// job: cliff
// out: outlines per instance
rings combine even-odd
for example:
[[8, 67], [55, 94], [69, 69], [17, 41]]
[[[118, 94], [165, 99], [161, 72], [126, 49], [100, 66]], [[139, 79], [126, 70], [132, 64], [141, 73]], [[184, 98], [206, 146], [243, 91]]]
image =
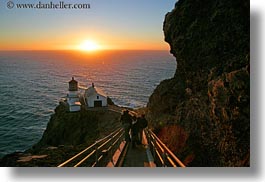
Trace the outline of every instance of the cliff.
[[[120, 113], [118, 112], [111, 111], [105, 108], [95, 108], [89, 110], [82, 108], [80, 112], [69, 112], [67, 106], [64, 102], [60, 102], [60, 104], [56, 107], [55, 112], [51, 117], [46, 129], [40, 141], [31, 148], [23, 152], [17, 152], [4, 156], [0, 161], [0, 166], [6, 166], [10, 167], [15, 166], [21, 167], [28, 166], [43, 166], [47, 167], [52, 166], [56, 166], [78, 153], [93, 143], [98, 139], [103, 137], [120, 127], [121, 127], [120, 119]], [[111, 104], [110, 107], [114, 110], [119, 110], [123, 109]]]
[[33, 148], [37, 148], [49, 146], [70, 145], [76, 145], [89, 143], [90, 141], [94, 141], [99, 138], [102, 137], [120, 127], [121, 125], [119, 121], [120, 113], [113, 112], [103, 108], [96, 108], [88, 110], [83, 109], [79, 112], [68, 112], [67, 106], [62, 103], [55, 108], [55, 114], [53, 114], [41, 139]]
[[171, 49], [170, 52], [176, 57], [177, 65], [177, 69], [174, 78], [161, 82], [149, 99], [147, 113], [148, 118], [151, 122], [152, 126], [161, 139], [189, 166], [250, 166], [250, 160], [250, 58], [250, 24], [249, 1], [229, 0], [214, 1], [208, 0], [179, 0], [172, 11], [165, 16], [164, 27], [165, 41], [169, 43]]

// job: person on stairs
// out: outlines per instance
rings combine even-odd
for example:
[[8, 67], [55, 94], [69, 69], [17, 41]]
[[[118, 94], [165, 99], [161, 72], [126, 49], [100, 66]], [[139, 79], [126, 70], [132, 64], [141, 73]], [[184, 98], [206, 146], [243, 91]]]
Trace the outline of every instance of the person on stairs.
[[137, 119], [138, 127], [138, 132], [139, 144], [142, 144], [143, 131], [145, 127], [146, 128], [148, 126], [148, 122], [145, 117], [145, 114], [143, 114]]
[[130, 142], [131, 141], [130, 136], [130, 130], [132, 126], [132, 116], [130, 115], [128, 110], [124, 110], [122, 116], [121, 114], [120, 122], [122, 123], [124, 130], [125, 140], [126, 142]]
[[139, 134], [138, 136], [139, 132], [139, 123], [137, 122], [138, 120], [139, 119], [135, 116], [133, 116], [133, 121], [131, 133], [132, 135], [132, 148], [135, 148], [137, 144], [138, 146], [140, 142], [139, 139]]

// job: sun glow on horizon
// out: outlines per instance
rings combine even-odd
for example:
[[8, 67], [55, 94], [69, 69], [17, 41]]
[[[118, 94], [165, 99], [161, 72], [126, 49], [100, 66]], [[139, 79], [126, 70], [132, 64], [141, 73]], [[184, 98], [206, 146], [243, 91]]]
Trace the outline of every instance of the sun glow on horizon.
[[96, 51], [101, 49], [101, 48], [98, 43], [94, 42], [96, 41], [88, 40], [86, 40], [82, 42], [77, 48], [79, 50], [84, 51], [88, 51], [88, 52], [92, 51]]

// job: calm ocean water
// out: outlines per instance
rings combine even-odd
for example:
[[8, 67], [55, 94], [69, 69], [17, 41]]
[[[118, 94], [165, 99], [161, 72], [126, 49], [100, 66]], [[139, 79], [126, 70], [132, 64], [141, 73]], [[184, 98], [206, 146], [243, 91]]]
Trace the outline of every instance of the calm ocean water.
[[0, 96], [1, 100], [0, 105], [0, 156], [16, 151], [22, 151], [29, 148], [40, 139], [45, 129], [51, 115], [58, 104], [59, 100], [67, 94], [68, 82], [73, 75], [78, 80], [81, 85], [87, 86], [94, 82], [96, 86], [102, 88], [106, 93], [116, 104], [135, 108], [146, 106], [149, 97], [157, 85], [163, 80], [173, 76], [176, 68], [175, 58], [166, 51], [110, 51], [99, 54], [91, 54], [66, 51], [27, 51], [25, 52], [0, 52]]

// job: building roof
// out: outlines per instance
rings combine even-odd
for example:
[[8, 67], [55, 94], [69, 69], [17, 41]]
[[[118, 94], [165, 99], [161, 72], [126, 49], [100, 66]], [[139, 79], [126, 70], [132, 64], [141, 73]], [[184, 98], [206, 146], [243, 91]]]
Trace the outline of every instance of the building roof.
[[96, 87], [91, 86], [91, 87], [88, 88], [85, 92], [85, 96], [87, 97], [91, 96], [95, 94], [100, 95], [104, 97], [107, 97], [107, 95], [100, 89]]

